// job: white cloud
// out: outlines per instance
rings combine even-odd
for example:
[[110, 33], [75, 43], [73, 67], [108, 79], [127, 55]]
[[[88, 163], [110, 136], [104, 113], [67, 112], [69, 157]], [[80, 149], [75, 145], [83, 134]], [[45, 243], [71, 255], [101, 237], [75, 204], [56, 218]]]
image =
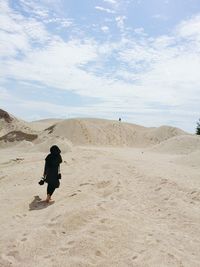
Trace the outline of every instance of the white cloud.
[[101, 29], [104, 33], [108, 33], [109, 31], [109, 27], [107, 26], [102, 26]]
[[[51, 34], [43, 23], [34, 18], [27, 18], [11, 10], [5, 3], [1, 3], [2, 13], [0, 17], [0, 24], [2, 28], [0, 35], [0, 53], [2, 58], [0, 62], [0, 79], [7, 79], [11, 78], [17, 81], [36, 82], [43, 86], [53, 87], [62, 90], [72, 91], [81, 96], [96, 97], [101, 103], [84, 107], [70, 107], [74, 114], [80, 112], [95, 114], [110, 114], [118, 112], [127, 113], [127, 117], [134, 113], [143, 114], [152, 114], [156, 120], [155, 114], [166, 111], [165, 105], [173, 114], [173, 118], [192, 114], [196, 115], [200, 98], [200, 80], [199, 76], [200, 60], [199, 28], [200, 24], [200, 16], [196, 16], [189, 20], [181, 22], [170, 35], [160, 36], [156, 38], [151, 38], [145, 34], [143, 29], [135, 29], [138, 37], [123, 37], [117, 42], [99, 42], [85, 35], [79, 39], [78, 37], [65, 41], [58, 36]], [[69, 111], [66, 107], [49, 103], [43, 103], [43, 108], [49, 112], [54, 106], [56, 114]], [[25, 101], [19, 105], [28, 108], [37, 108], [37, 102]], [[120, 29], [124, 31], [124, 16], [117, 16], [116, 21]], [[0, 89], [0, 97], [8, 97], [7, 92]], [[108, 32], [107, 26], [102, 26], [101, 31]], [[170, 115], [165, 115], [166, 119], [170, 119]]]
[[118, 0], [103, 0], [103, 2], [107, 4], [112, 6], [115, 10], [119, 8], [120, 4], [120, 1]]
[[104, 2], [115, 5], [118, 3], [116, 0], [103, 0]]
[[59, 25], [58, 26], [58, 27], [63, 28], [68, 28], [72, 26], [73, 26], [73, 21], [72, 19], [68, 19], [56, 17], [47, 19], [44, 20], [45, 24], [52, 23]]
[[26, 18], [21, 15], [17, 13], [12, 11], [4, 1], [4, 5], [1, 4], [2, 13], [0, 15], [0, 30], [1, 28], [0, 35], [0, 57], [16, 56], [20, 52], [24, 54], [31, 50], [31, 43], [33, 42], [43, 44], [49, 40], [49, 34], [43, 24], [35, 19], [31, 18]]
[[134, 31], [136, 34], [145, 34], [144, 28], [142, 27], [138, 27], [140, 28], [135, 28]]
[[126, 16], [117, 16], [115, 19], [117, 23], [118, 28], [122, 31], [124, 31], [124, 22], [126, 18]]
[[[55, 12], [58, 10], [62, 10], [62, 6], [60, 2], [58, 1], [47, 1], [43, 0], [43, 1], [23, 0], [20, 0], [20, 3], [24, 11], [28, 13], [33, 17], [37, 19], [41, 19], [45, 24], [52, 23], [56, 24], [57, 25], [61, 28], [67, 28], [73, 25], [73, 20], [70, 18], [66, 18]], [[49, 9], [50, 6], [52, 10]]]
[[95, 6], [95, 10], [96, 9], [100, 11], [101, 11], [108, 13], [113, 14], [116, 12], [114, 10], [107, 8], [106, 8], [99, 6]]
[[43, 6], [35, 1], [29, 0], [20, 0], [19, 2], [24, 11], [30, 14], [34, 15], [39, 18], [44, 19], [48, 18], [49, 17], [49, 13], [48, 9]]
[[198, 15], [193, 17], [189, 20], [184, 21], [177, 26], [176, 29], [175, 34], [179, 34], [177, 35], [182, 38], [193, 39], [199, 41], [200, 39], [200, 15]]

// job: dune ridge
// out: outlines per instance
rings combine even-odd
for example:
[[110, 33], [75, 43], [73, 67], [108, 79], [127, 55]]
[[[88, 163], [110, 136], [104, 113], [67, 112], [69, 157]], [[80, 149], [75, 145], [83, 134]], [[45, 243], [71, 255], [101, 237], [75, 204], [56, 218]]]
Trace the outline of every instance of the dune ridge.
[[37, 132], [31, 127], [31, 126], [29, 123], [17, 118], [11, 114], [1, 109], [0, 110], [0, 137], [1, 137], [9, 133], [9, 132], [18, 131], [29, 134], [33, 134]]
[[56, 136], [60, 136], [64, 137], [68, 139], [75, 145], [94, 145], [117, 146], [146, 147], [147, 146], [159, 143], [162, 141], [177, 135], [188, 134], [180, 129], [172, 127], [166, 126], [162, 126], [158, 128], [148, 128], [134, 124], [128, 123], [124, 123], [116, 121], [99, 119], [68, 119], [53, 125], [45, 130], [49, 135]]
[[182, 130], [174, 127], [166, 126], [148, 128], [143, 126], [124, 122], [114, 121], [114, 120], [79, 118], [62, 120], [60, 119], [47, 119], [28, 123], [16, 118], [5, 111], [2, 110], [0, 114], [2, 114], [0, 118], [0, 138], [0, 147], [5, 148], [7, 145], [12, 146], [17, 144], [17, 142], [27, 141], [35, 143], [39, 151], [44, 147], [57, 142], [61, 145], [60, 139], [65, 138], [65, 146], [64, 150], [67, 151], [66, 143], [68, 143], [68, 148], [74, 145], [108, 146], [121, 147], [146, 147], [156, 145], [175, 136], [190, 135]]
[[151, 151], [163, 153], [180, 154], [189, 154], [200, 150], [200, 136], [192, 135], [179, 135], [181, 136], [176, 136], [166, 140], [156, 145], [150, 149]]
[[29, 122], [29, 124], [31, 127], [33, 129], [37, 131], [42, 131], [51, 126], [57, 123], [62, 121], [62, 119], [57, 119], [51, 118], [53, 119], [45, 119], [33, 121]]

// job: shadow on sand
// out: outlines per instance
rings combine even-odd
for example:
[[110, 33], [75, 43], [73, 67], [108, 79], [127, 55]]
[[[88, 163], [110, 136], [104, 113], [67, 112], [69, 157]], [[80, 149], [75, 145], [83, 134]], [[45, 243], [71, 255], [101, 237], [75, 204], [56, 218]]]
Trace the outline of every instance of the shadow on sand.
[[52, 201], [48, 203], [44, 200], [43, 200], [38, 196], [34, 196], [34, 197], [33, 201], [29, 204], [29, 211], [34, 210], [38, 210], [46, 208], [55, 203], [53, 202], [55, 201]]

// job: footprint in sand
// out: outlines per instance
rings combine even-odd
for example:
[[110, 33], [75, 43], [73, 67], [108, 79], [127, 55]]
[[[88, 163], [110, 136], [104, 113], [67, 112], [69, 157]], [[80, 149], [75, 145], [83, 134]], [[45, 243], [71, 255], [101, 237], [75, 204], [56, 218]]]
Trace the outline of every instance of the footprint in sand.
[[17, 214], [17, 215], [14, 216], [14, 218], [18, 219], [22, 219], [22, 216]]
[[154, 190], [155, 191], [159, 191], [163, 188], [159, 187]]
[[1, 176], [0, 179], [1, 180], [7, 177], [7, 175], [3, 175], [5, 176]]
[[59, 248], [60, 251], [65, 252], [69, 249], [67, 248]]
[[98, 249], [95, 253], [96, 256], [101, 257], [102, 255], [101, 251], [99, 250]]
[[71, 245], [72, 245], [76, 242], [72, 240], [73, 241], [70, 241], [66, 244]]
[[43, 257], [46, 259], [48, 259], [52, 257], [52, 255], [48, 255]]
[[101, 219], [100, 221], [102, 224], [107, 222], [109, 220], [106, 218]]
[[4, 256], [5, 258], [5, 255], [1, 255], [3, 256], [0, 256], [0, 266], [3, 267], [13, 266], [13, 265], [12, 261], [7, 259], [3, 259]]
[[199, 201], [200, 201], [200, 192], [196, 191], [192, 191], [194, 192], [191, 192], [192, 198], [192, 200]]
[[12, 244], [8, 246], [9, 250], [10, 248], [11, 250], [16, 248], [16, 245], [14, 244]]
[[15, 250], [11, 251], [7, 254], [7, 256], [12, 257], [18, 260], [20, 260], [20, 258], [19, 251]]
[[90, 185], [90, 183], [83, 183], [78, 186], [81, 186]]
[[102, 182], [98, 182], [96, 185], [98, 189], [104, 188], [110, 185], [112, 183], [109, 181], [100, 181]]
[[60, 217], [61, 217], [61, 215], [57, 215], [57, 216], [51, 219], [51, 221], [55, 221], [56, 220]]
[[122, 188], [121, 183], [119, 181], [115, 187], [114, 188], [115, 193], [116, 192], [120, 192], [120, 191]]
[[113, 194], [113, 191], [111, 190], [103, 190], [105, 191], [101, 194], [103, 198], [104, 197], [105, 198]]
[[162, 179], [161, 180], [160, 184], [163, 185], [161, 184], [166, 184], [168, 181], [168, 179], [164, 179], [166, 178]]
[[[49, 228], [50, 227], [55, 227], [58, 223], [55, 222], [51, 222], [47, 224]], [[55, 233], [56, 235], [56, 232]]]
[[69, 195], [69, 197], [72, 197], [77, 195], [77, 193], [72, 193], [74, 194]]
[[97, 207], [101, 209], [101, 210], [105, 210], [105, 208], [103, 207], [105, 203], [105, 201], [100, 202], [102, 203], [97, 203]]

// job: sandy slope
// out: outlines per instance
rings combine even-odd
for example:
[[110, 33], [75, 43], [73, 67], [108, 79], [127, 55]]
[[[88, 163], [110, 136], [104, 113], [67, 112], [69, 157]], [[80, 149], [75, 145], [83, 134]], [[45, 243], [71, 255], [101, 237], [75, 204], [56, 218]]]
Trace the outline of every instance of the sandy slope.
[[[71, 150], [72, 145], [83, 145], [127, 147], [147, 147], [155, 145], [174, 137], [183, 136], [181, 135], [191, 136], [181, 130], [173, 127], [165, 126], [157, 128], [148, 128], [133, 124], [101, 119], [83, 119], [53, 120], [52, 119], [33, 122], [28, 124], [28, 127], [25, 127], [23, 121], [17, 119], [12, 116], [12, 122], [3, 121], [4, 128], [2, 128], [3, 136], [0, 136], [0, 148], [4, 148], [17, 146], [15, 149], [34, 151], [43, 152], [48, 152], [51, 145], [57, 144], [61, 147], [63, 152], [67, 152]], [[52, 125], [47, 128], [47, 126]]]
[[62, 168], [63, 177], [61, 186], [54, 195], [55, 203], [47, 205], [41, 201], [45, 198], [45, 186], [39, 186], [37, 183], [43, 170], [43, 161], [46, 154], [37, 152], [27, 153], [17, 150], [9, 149], [3, 150], [3, 155], [0, 160], [0, 186], [1, 190], [0, 199], [1, 204], [0, 209], [1, 214], [0, 221], [0, 266], [33, 267], [53, 266], [57, 267], [96, 266], [102, 267], [149, 266], [156, 267], [185, 266], [200, 267], [199, 249], [200, 245], [200, 192], [199, 165], [193, 166], [194, 162], [189, 161], [197, 151], [187, 155], [177, 155], [161, 154], [141, 149], [130, 148], [74, 147], [71, 152], [63, 154], [64, 162]]
[[64, 120], [50, 127], [46, 132], [50, 135], [55, 136], [64, 137], [71, 141], [74, 145], [83, 145], [85, 144], [101, 146], [124, 146], [145, 147], [150, 145], [157, 144], [172, 137], [182, 135], [186, 133], [180, 129], [172, 127], [167, 126], [163, 126], [158, 128], [148, 128], [134, 124], [127, 123], [109, 120], [97, 119], [67, 119], [69, 120]]
[[[75, 119], [58, 121], [54, 127], [51, 120], [37, 123], [38, 138], [30, 141], [31, 136], [18, 133], [10, 134], [0, 142], [0, 214], [0, 267], [12, 266], [19, 267], [93, 267], [136, 267], [140, 266], [149, 267], [200, 267], [200, 255], [199, 251], [200, 243], [200, 178], [200, 137], [189, 135], [179, 129], [167, 126], [156, 128], [147, 128], [137, 125], [97, 119]], [[63, 153], [62, 175], [61, 186], [53, 196], [55, 201], [48, 205], [44, 201], [46, 194], [46, 185], [39, 187], [38, 182], [43, 172], [44, 160], [52, 144], [58, 144]], [[20, 120], [16, 119], [10, 124], [0, 124], [6, 126], [0, 130], [6, 132], [10, 126], [14, 125], [15, 130], [27, 130], [26, 134], [32, 134], [35, 130], [20, 124]], [[48, 123], [49, 129], [43, 131]]]
[[62, 121], [62, 119], [42, 119], [44, 120], [40, 120], [29, 122], [29, 124], [30, 126], [37, 131], [42, 131], [49, 127]]
[[150, 148], [151, 151], [160, 152], [160, 153], [179, 154], [187, 154], [192, 153], [196, 151], [200, 151], [200, 136], [190, 135], [179, 135], [181, 136], [176, 136], [168, 139]]
[[35, 131], [31, 126], [29, 123], [17, 118], [11, 114], [10, 114], [5, 111], [1, 109], [0, 110], [0, 137], [4, 136], [5, 135], [12, 131], [21, 131], [25, 133], [31, 134], [35, 133]]

